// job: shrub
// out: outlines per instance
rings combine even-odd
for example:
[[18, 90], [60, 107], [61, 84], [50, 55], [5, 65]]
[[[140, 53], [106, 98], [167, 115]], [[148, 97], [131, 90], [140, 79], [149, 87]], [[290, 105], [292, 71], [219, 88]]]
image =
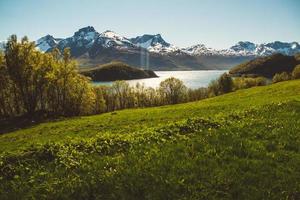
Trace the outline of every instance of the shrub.
[[233, 91], [233, 81], [231, 77], [226, 73], [224, 73], [219, 79], [211, 81], [208, 87], [208, 90], [209, 96], [216, 96], [227, 93]]
[[209, 95], [208, 90], [207, 88], [201, 87], [203, 88], [193, 89], [189, 89], [188, 92], [188, 97], [189, 99], [187, 100], [191, 101], [195, 101], [203, 99], [208, 98]]
[[265, 78], [261, 77], [254, 78], [244, 77], [238, 77], [233, 80], [234, 90], [245, 89], [258, 86], [263, 86], [267, 84], [267, 82]]
[[233, 89], [233, 82], [231, 77], [226, 73], [225, 73], [218, 79], [219, 89], [219, 93], [222, 94], [231, 92]]
[[291, 79], [291, 75], [290, 74], [286, 72], [284, 72], [280, 73], [278, 75], [278, 73], [274, 75], [272, 82], [275, 83], [289, 80]]
[[300, 64], [296, 66], [293, 71], [292, 74], [293, 79], [299, 79], [300, 77]]
[[219, 95], [219, 85], [217, 80], [213, 80], [209, 83], [208, 88], [208, 96], [211, 97]]

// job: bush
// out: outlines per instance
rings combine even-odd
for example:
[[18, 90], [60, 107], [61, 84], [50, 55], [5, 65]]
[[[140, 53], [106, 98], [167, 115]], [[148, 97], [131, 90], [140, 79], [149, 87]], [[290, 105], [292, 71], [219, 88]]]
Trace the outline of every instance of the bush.
[[232, 91], [233, 91], [233, 81], [231, 77], [226, 73], [224, 73], [219, 79], [211, 81], [208, 87], [208, 90], [209, 96], [217, 96], [223, 94], [228, 93]]
[[299, 79], [300, 77], [300, 64], [296, 66], [293, 71], [292, 74], [293, 79]]
[[208, 89], [203, 87], [204, 88], [193, 89], [189, 89], [188, 92], [188, 99], [189, 97], [188, 101], [195, 101], [207, 98], [209, 97], [209, 94]]
[[238, 77], [233, 80], [234, 90], [245, 89], [258, 86], [263, 86], [267, 84], [267, 82], [265, 78], [261, 77], [254, 78], [242, 77]]
[[233, 82], [231, 77], [226, 73], [225, 73], [218, 79], [219, 89], [220, 94], [223, 94], [231, 92], [233, 89]]
[[278, 73], [274, 75], [272, 82], [275, 83], [289, 80], [291, 79], [291, 75], [290, 74], [286, 72], [284, 72], [280, 73], [278, 75]]
[[209, 97], [218, 96], [219, 94], [219, 85], [217, 80], [213, 80], [209, 83], [208, 88], [208, 95]]

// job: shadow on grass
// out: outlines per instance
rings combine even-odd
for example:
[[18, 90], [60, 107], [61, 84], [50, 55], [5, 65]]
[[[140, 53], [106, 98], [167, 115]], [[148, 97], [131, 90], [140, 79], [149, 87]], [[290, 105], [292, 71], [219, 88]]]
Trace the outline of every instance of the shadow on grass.
[[41, 123], [53, 121], [59, 121], [64, 119], [66, 118], [56, 116], [54, 115], [50, 115], [46, 113], [42, 112], [38, 112], [32, 115], [25, 115], [16, 117], [6, 118], [0, 118], [0, 135], [1, 135], [21, 129], [28, 128], [37, 125]]

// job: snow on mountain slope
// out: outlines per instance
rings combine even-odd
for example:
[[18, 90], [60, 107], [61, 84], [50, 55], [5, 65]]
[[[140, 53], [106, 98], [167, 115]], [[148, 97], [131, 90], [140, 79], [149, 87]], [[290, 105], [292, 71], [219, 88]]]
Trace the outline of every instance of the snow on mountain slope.
[[102, 33], [101, 33], [99, 37], [104, 39], [105, 41], [105, 47], [110, 47], [127, 48], [134, 47], [134, 46], [131, 41], [127, 38], [120, 35], [112, 31], [108, 30]]
[[203, 44], [197, 44], [199, 45], [194, 45], [190, 47], [182, 49], [182, 51], [188, 54], [193, 55], [212, 55], [216, 54], [216, 50], [211, 49], [213, 48], [208, 48]]
[[165, 41], [160, 34], [151, 35], [147, 34], [130, 39], [109, 30], [99, 34], [91, 25], [78, 30], [73, 36], [65, 39], [57, 39], [50, 35], [40, 38], [36, 43], [37, 48], [45, 52], [50, 50], [55, 47], [57, 47], [62, 50], [67, 47], [71, 48], [71, 52], [75, 53], [77, 56], [89, 51], [92, 48], [98, 52], [98, 48], [108, 48], [123, 49], [127, 50], [141, 48], [145, 49], [150, 52], [161, 54], [177, 54], [181, 53], [193, 56], [214, 56], [212, 55], [232, 57], [264, 56], [276, 53], [282, 53], [286, 55], [293, 55], [296, 53], [300, 52], [300, 47], [299, 43], [295, 42], [290, 43], [277, 41], [271, 43], [257, 44], [246, 41], [239, 42], [231, 47], [226, 49], [215, 49], [207, 47], [202, 44], [195, 45], [185, 48], [179, 48]]
[[54, 47], [63, 39], [59, 39], [52, 37], [54, 36], [48, 35], [45, 36], [36, 41], [36, 47], [40, 50], [44, 52], [45, 52]]
[[71, 47], [83, 47], [87, 48], [91, 47], [99, 35], [99, 34], [92, 26], [89, 26], [82, 28], [75, 32], [73, 36], [63, 40], [58, 44], [60, 48]]
[[295, 42], [290, 43], [280, 42], [276, 41], [271, 43], [257, 44], [255, 44], [251, 42], [246, 41], [244, 42], [239, 42], [235, 45], [227, 49], [222, 49], [220, 50], [209, 48], [202, 44], [196, 45], [183, 49], [184, 52], [191, 55], [210, 55], [233, 56], [264, 56], [271, 55], [275, 53], [281, 53], [287, 55], [293, 55], [296, 53], [300, 52], [300, 47], [299, 43]]
[[158, 53], [169, 53], [174, 52], [179, 50], [179, 48], [166, 42], [161, 36], [160, 34], [153, 35], [145, 34], [146, 35], [135, 37], [137, 38], [132, 38], [131, 41], [137, 46], [141, 48], [147, 49], [148, 51]]

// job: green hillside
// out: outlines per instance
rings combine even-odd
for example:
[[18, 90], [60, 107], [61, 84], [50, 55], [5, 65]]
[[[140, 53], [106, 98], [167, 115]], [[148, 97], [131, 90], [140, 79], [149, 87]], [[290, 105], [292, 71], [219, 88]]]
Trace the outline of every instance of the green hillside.
[[244, 75], [249, 76], [263, 76], [268, 78], [272, 78], [276, 73], [288, 72], [292, 72], [296, 65], [300, 63], [299, 60], [299, 55], [292, 56], [288, 56], [281, 54], [277, 53], [269, 56], [261, 57], [245, 62], [234, 67], [229, 71], [229, 73], [235, 76], [240, 76]]
[[300, 79], [235, 92], [197, 102], [152, 108], [126, 110], [94, 116], [78, 117], [60, 121], [40, 124], [29, 128], [1, 135], [0, 142], [1, 159], [0, 164], [0, 199], [36, 198], [41, 199], [63, 199], [67, 198], [78, 199], [296, 199], [300, 196]]

